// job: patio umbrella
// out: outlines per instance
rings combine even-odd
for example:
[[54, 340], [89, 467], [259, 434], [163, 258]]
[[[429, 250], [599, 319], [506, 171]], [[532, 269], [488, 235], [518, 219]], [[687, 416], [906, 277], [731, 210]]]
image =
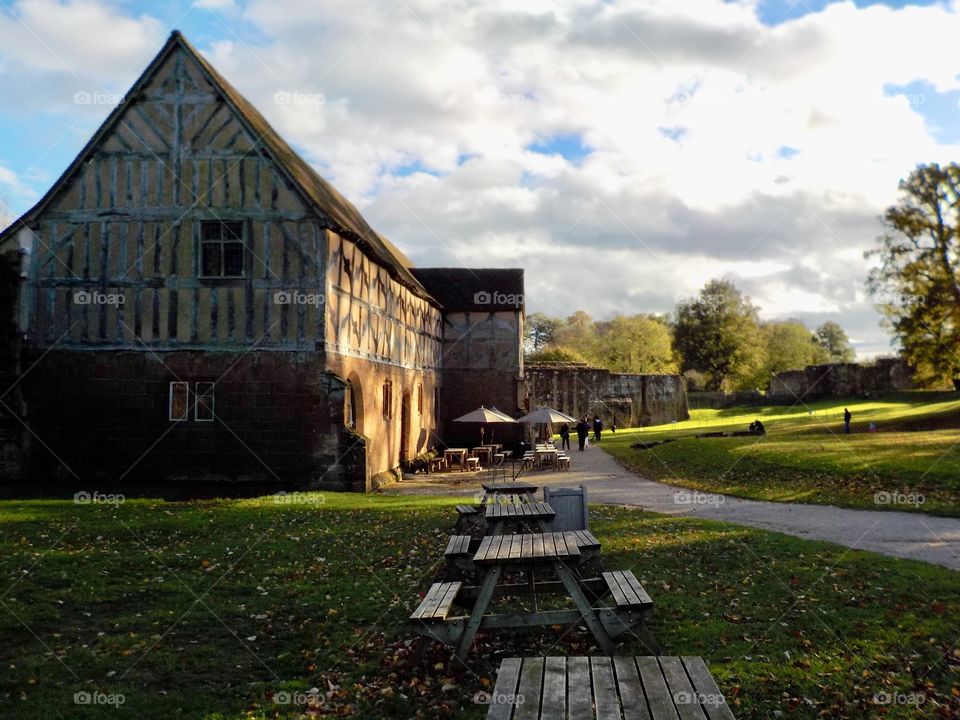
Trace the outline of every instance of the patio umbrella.
[[[465, 422], [486, 424], [491, 423], [516, 423], [516, 420], [498, 410], [494, 407], [488, 408], [481, 406], [480, 408], [464, 415], [453, 420], [455, 422]], [[481, 425], [481, 445], [483, 442], [484, 429]]]
[[545, 424], [551, 426], [556, 423], [571, 423], [576, 424], [578, 421], [566, 414], [552, 408], [544, 408], [542, 407], [518, 419], [517, 422], [526, 423], [533, 425]]
[[517, 422], [524, 423], [538, 424], [571, 423], [578, 423], [577, 419], [551, 408], [538, 408], [538, 409], [518, 419]]

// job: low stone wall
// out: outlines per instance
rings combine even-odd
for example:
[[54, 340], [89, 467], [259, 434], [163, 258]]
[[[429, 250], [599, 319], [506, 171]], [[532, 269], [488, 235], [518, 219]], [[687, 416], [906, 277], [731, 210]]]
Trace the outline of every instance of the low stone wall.
[[541, 406], [553, 407], [574, 417], [599, 415], [608, 429], [614, 422], [618, 428], [664, 424], [689, 419], [687, 399], [682, 379], [679, 375], [657, 374], [644, 375], [614, 373], [608, 370], [574, 363], [565, 364], [535, 363], [527, 366], [524, 373], [531, 409]]
[[885, 393], [913, 389], [912, 373], [904, 361], [896, 358], [877, 360], [874, 365], [863, 365], [855, 363], [845, 363], [809, 366], [804, 369], [779, 373], [772, 378], [767, 391], [767, 402], [795, 402], [812, 398], [849, 397]]

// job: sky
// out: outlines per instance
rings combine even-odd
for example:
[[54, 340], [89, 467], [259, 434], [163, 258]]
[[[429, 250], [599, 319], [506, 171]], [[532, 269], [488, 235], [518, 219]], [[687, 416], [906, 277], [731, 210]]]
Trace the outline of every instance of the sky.
[[0, 212], [16, 218], [50, 187], [175, 29], [179, 29], [315, 168], [361, 209], [368, 221], [422, 266], [524, 267], [527, 311], [563, 316], [581, 308], [600, 320], [616, 313], [667, 313], [714, 277], [730, 278], [753, 300], [765, 320], [799, 318], [811, 327], [832, 319], [846, 328], [861, 358], [891, 352], [890, 340], [864, 286], [884, 209], [898, 200], [898, 182], [919, 163], [956, 161], [960, 142], [960, 2], [831, 2], [827, 0], [483, 0], [205, 0], [157, 3], [120, 0], [13, 0], [0, 6]]

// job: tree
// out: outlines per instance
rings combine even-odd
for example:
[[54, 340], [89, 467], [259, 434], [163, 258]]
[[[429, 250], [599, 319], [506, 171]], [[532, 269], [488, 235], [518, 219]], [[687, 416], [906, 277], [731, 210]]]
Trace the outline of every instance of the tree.
[[907, 179], [900, 182], [901, 196], [896, 205], [887, 209], [883, 219], [886, 230], [877, 240], [880, 247], [868, 252], [866, 256], [879, 258], [881, 264], [870, 273], [867, 286], [878, 299], [887, 324], [899, 341], [906, 359], [915, 368], [917, 380], [935, 384], [951, 381], [960, 382], [960, 263], [960, 165], [952, 163], [942, 168], [937, 164], [919, 166]]
[[528, 353], [538, 353], [542, 351], [553, 342], [555, 334], [562, 321], [556, 318], [552, 318], [542, 313], [534, 313], [526, 318], [525, 327], [525, 348]]
[[659, 319], [640, 314], [628, 317], [618, 315], [608, 322], [597, 324], [597, 336], [595, 347], [594, 358], [599, 365], [615, 372], [634, 373], [672, 373], [677, 371], [677, 364], [674, 358], [670, 331], [667, 325]]
[[571, 349], [580, 355], [591, 359], [595, 352], [597, 336], [595, 324], [591, 316], [582, 310], [578, 310], [559, 325], [554, 333], [554, 344], [559, 347]]
[[774, 374], [789, 370], [795, 370], [827, 360], [827, 352], [816, 343], [815, 337], [805, 325], [798, 321], [789, 320], [787, 321], [766, 323], [763, 327], [766, 353], [765, 374], [767, 378]]
[[827, 353], [824, 362], [841, 363], [847, 363], [855, 361], [856, 353], [849, 341], [847, 334], [839, 324], [833, 321], [826, 321], [816, 329], [814, 336], [814, 342]]
[[682, 369], [699, 371], [708, 375], [707, 388], [711, 390], [750, 388], [765, 383], [763, 376], [764, 351], [757, 311], [748, 298], [744, 297], [731, 281], [711, 279], [700, 292], [698, 297], [678, 304], [674, 332], [674, 345], [682, 360]]

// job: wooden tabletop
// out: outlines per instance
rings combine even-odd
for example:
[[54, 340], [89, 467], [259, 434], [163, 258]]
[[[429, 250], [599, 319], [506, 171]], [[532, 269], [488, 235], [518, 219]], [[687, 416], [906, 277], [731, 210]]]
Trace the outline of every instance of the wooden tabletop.
[[565, 718], [569, 720], [606, 720], [610, 718], [647, 718], [654, 720], [689, 718], [716, 720], [736, 720], [702, 658], [695, 656], [640, 656], [636, 657], [549, 657], [507, 658], [502, 661], [494, 690], [490, 697], [488, 720], [518, 720], [522, 718]]
[[476, 563], [524, 562], [542, 560], [579, 558], [580, 552], [577, 541], [572, 533], [543, 533], [485, 536], [473, 558]]
[[536, 493], [539, 487], [522, 483], [510, 482], [506, 483], [483, 483], [482, 486], [487, 493], [512, 494], [529, 494]]
[[542, 502], [518, 503], [493, 503], [485, 505], [485, 519], [496, 521], [508, 519], [525, 519], [534, 520], [551, 519], [556, 515], [555, 511], [548, 503]]

